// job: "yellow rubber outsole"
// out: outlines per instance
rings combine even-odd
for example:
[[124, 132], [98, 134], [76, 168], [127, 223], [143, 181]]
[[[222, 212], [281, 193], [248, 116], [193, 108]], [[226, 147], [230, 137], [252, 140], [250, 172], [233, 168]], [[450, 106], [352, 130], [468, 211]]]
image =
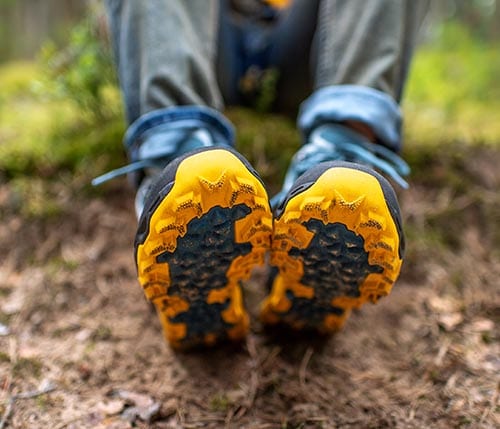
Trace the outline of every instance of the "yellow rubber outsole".
[[374, 175], [358, 169], [338, 167], [324, 171], [314, 184], [288, 201], [282, 214], [275, 220], [272, 244], [271, 264], [279, 269], [270, 294], [263, 303], [261, 315], [264, 322], [270, 324], [284, 322], [297, 329], [312, 328], [328, 333], [336, 331], [343, 325], [351, 310], [359, 307], [367, 301], [374, 302], [389, 293], [400, 272], [402, 257], [399, 252], [401, 235], [390, 210], [380, 182]]
[[149, 230], [144, 240], [136, 248], [136, 257], [139, 281], [148, 299], [154, 303], [160, 318], [166, 338], [174, 348], [202, 344], [212, 344], [221, 339], [239, 340], [248, 332], [249, 317], [244, 307], [240, 282], [249, 278], [253, 268], [264, 263], [266, 253], [269, 249], [272, 229], [272, 217], [266, 191], [261, 182], [236, 155], [224, 148], [199, 152], [184, 159], [178, 164], [173, 186], [156, 207], [148, 219]]

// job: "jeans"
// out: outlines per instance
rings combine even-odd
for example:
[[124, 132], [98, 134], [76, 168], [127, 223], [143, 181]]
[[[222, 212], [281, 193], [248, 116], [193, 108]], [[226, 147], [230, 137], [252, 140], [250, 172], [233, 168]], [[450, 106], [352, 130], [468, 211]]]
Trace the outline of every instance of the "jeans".
[[[245, 18], [232, 11], [227, 0], [106, 0], [120, 84], [123, 93], [127, 120], [134, 130], [148, 128], [148, 123], [170, 121], [177, 108], [199, 119], [198, 106], [203, 107], [204, 114], [214, 113], [210, 123], [217, 119], [225, 104], [239, 103], [238, 81], [251, 64], [256, 62], [262, 68], [275, 68], [279, 70], [276, 106], [283, 110], [298, 107], [298, 126], [306, 139], [311, 130], [324, 123], [352, 120], [363, 122], [371, 128], [379, 142], [396, 151], [400, 148], [402, 118], [399, 105], [418, 31], [430, 0], [296, 0], [276, 19]], [[143, 138], [141, 134], [128, 131], [125, 144], [129, 147]], [[227, 132], [228, 139], [232, 139], [233, 133]], [[232, 145], [232, 141], [221, 142]]]

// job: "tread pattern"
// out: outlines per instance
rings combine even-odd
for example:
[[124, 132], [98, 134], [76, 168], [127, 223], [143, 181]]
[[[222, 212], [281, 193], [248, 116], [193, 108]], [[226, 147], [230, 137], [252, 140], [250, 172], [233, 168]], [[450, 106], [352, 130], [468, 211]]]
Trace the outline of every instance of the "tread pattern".
[[220, 340], [242, 338], [248, 330], [249, 318], [244, 308], [240, 282], [249, 278], [253, 268], [264, 263], [265, 253], [269, 250], [272, 227], [272, 218], [266, 192], [260, 181], [238, 157], [225, 149], [200, 152], [185, 159], [178, 165], [174, 185], [159, 203], [149, 219], [149, 232], [144, 241], [137, 246], [136, 256], [139, 279], [147, 297], [155, 304], [168, 341], [175, 347], [185, 348], [205, 344], [212, 344]]
[[378, 179], [365, 171], [341, 167], [327, 169], [313, 185], [299, 192], [289, 200], [282, 214], [275, 222], [272, 243], [271, 264], [277, 267], [278, 271], [270, 294], [263, 304], [262, 315], [264, 322], [272, 324], [283, 322], [297, 329], [310, 328], [325, 332], [333, 332], [343, 325], [352, 308], [357, 308], [367, 301], [376, 302], [379, 298], [388, 294], [398, 276], [402, 262], [398, 250], [401, 237], [389, 210]]

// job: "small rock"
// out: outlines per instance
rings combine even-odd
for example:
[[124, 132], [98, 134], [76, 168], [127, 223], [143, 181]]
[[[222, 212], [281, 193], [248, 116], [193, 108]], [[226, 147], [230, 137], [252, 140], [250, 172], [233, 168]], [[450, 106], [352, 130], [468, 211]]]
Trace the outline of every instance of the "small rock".
[[138, 406], [130, 407], [125, 409], [121, 416], [126, 420], [132, 423], [139, 419], [147, 423], [151, 422], [153, 418], [159, 414], [160, 409], [160, 405], [157, 401], [150, 406], [146, 408], [136, 407]]
[[120, 399], [124, 401], [126, 405], [130, 405], [123, 412], [121, 415], [124, 419], [132, 423], [139, 419], [145, 422], [151, 422], [159, 413], [161, 407], [160, 403], [153, 400], [153, 398], [147, 395], [124, 390], [118, 390], [113, 392], [112, 396]]
[[9, 327], [1, 323], [0, 324], [0, 336], [6, 336], [11, 334]]
[[88, 340], [91, 336], [92, 334], [92, 330], [87, 328], [83, 328], [75, 335], [75, 339], [79, 342], [84, 342]]
[[438, 320], [439, 325], [445, 330], [447, 331], [451, 331], [464, 320], [462, 314], [457, 312], [458, 313], [448, 313], [439, 315]]
[[18, 292], [13, 292], [8, 298], [1, 306], [1, 310], [4, 314], [9, 315], [13, 315], [20, 312], [23, 306], [24, 302], [24, 296]]
[[110, 400], [104, 401], [98, 403], [97, 406], [97, 410], [106, 416], [112, 416], [121, 413], [125, 406], [125, 402], [123, 400], [119, 399], [114, 399]]
[[154, 402], [153, 404], [146, 409], [139, 409], [140, 413], [139, 412], [139, 417], [142, 421], [147, 422], [148, 422], [152, 421], [154, 417], [156, 417], [159, 413], [161, 406], [162, 405], [158, 402]]

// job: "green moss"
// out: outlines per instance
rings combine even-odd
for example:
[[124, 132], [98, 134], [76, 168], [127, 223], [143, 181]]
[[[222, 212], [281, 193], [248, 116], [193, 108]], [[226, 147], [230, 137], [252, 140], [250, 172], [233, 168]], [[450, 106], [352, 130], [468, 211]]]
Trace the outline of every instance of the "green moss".
[[258, 112], [243, 108], [231, 108], [226, 113], [228, 117], [234, 124], [237, 130], [237, 148], [245, 155], [260, 174], [272, 192], [277, 191], [282, 181], [285, 172], [291, 158], [300, 145], [300, 136], [295, 127], [295, 123], [285, 116], [275, 114]]
[[107, 326], [103, 325], [99, 325], [92, 335], [92, 340], [96, 342], [101, 341], [108, 341], [112, 339], [112, 329]]
[[10, 287], [0, 286], [0, 297], [5, 297], [9, 295], [12, 291], [12, 289]]
[[[20, 62], [2, 65], [0, 69], [0, 82], [2, 89], [0, 96], [0, 171], [4, 177], [10, 178], [25, 175], [51, 177], [64, 171], [81, 176], [86, 180], [126, 162], [121, 142], [125, 128], [123, 118], [121, 97], [117, 84], [109, 48], [97, 35], [94, 22], [91, 17], [75, 28], [66, 47], [59, 49], [49, 43], [45, 46], [37, 63]], [[462, 27], [454, 23], [446, 23], [436, 37], [418, 49], [413, 62], [403, 106], [405, 114], [405, 157], [409, 158], [417, 177], [429, 159], [436, 156], [435, 146], [439, 145], [443, 151], [456, 142], [500, 144], [500, 122], [497, 117], [500, 106], [500, 88], [497, 84], [497, 77], [500, 73], [499, 46], [479, 40]], [[272, 73], [263, 80], [263, 90], [257, 111], [241, 108], [229, 108], [226, 113], [237, 127], [237, 146], [261, 174], [273, 193], [278, 190], [291, 157], [302, 142], [294, 121], [286, 117], [266, 112], [273, 100], [277, 75]], [[457, 176], [443, 179], [461, 185]]]
[[17, 211], [24, 217], [29, 218], [48, 219], [56, 217], [63, 212], [62, 204], [58, 200], [57, 196], [53, 191], [48, 188], [46, 183], [42, 179], [34, 178], [19, 177], [12, 181], [12, 200], [14, 201], [13, 208]]
[[2, 351], [0, 351], [0, 363], [8, 363], [10, 362], [10, 358], [8, 354]]
[[38, 395], [35, 399], [36, 405], [41, 411], [45, 411], [51, 404], [50, 405], [50, 400], [48, 396], [46, 395]]
[[12, 318], [12, 316], [11, 314], [7, 314], [1, 311], [0, 312], [0, 323], [4, 325], [9, 325], [10, 322]]
[[38, 359], [34, 358], [18, 358], [14, 363], [12, 369], [14, 376], [23, 377], [27, 377], [32, 376], [36, 378], [40, 377], [43, 366], [42, 362]]
[[98, 22], [91, 14], [72, 30], [67, 47], [59, 49], [49, 42], [43, 48], [37, 62], [4, 64], [0, 68], [0, 83], [2, 90], [0, 97], [0, 142], [0, 171], [8, 178], [21, 175], [52, 176], [63, 169], [76, 174], [86, 174], [90, 177], [124, 162], [121, 142], [125, 127], [123, 120], [121, 96], [117, 84], [109, 47], [98, 35]]
[[211, 398], [209, 406], [210, 406], [210, 410], [216, 412], [223, 412], [227, 411], [231, 404], [231, 403], [228, 397], [223, 393], [218, 393]]

